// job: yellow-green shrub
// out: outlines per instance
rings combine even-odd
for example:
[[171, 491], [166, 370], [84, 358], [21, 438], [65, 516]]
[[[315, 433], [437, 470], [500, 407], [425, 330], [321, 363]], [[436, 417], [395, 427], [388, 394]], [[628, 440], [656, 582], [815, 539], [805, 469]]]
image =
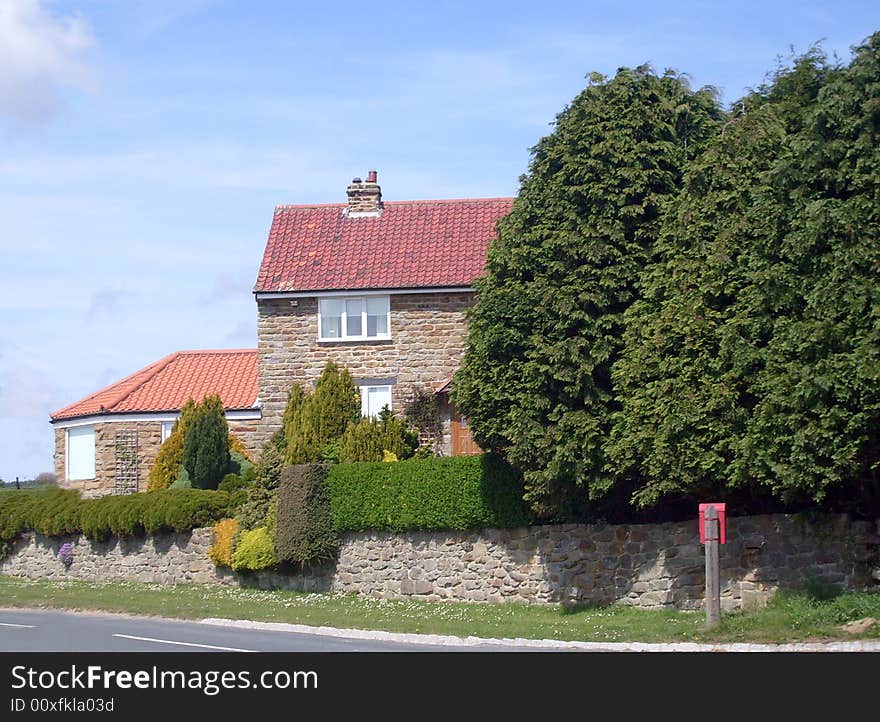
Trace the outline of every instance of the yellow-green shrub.
[[172, 432], [160, 448], [155, 461], [148, 474], [147, 491], [169, 488], [177, 479], [183, 462], [185, 433], [194, 413], [196, 406], [191, 398], [184, 406], [178, 419], [173, 426]]
[[266, 569], [275, 565], [276, 561], [273, 538], [266, 527], [260, 527], [256, 529], [242, 531], [239, 536], [238, 541], [232, 556], [232, 569], [237, 571]]
[[237, 520], [233, 518], [224, 519], [213, 526], [213, 537], [214, 541], [212, 546], [208, 553], [209, 557], [217, 566], [228, 567], [232, 567], [233, 555], [233, 542], [238, 530], [238, 524]]
[[386, 405], [380, 413], [378, 418], [362, 418], [357, 423], [349, 424], [340, 441], [339, 458], [340, 463], [348, 463], [370, 461], [394, 461], [411, 457], [418, 444], [417, 434], [408, 429], [405, 422], [394, 415]]

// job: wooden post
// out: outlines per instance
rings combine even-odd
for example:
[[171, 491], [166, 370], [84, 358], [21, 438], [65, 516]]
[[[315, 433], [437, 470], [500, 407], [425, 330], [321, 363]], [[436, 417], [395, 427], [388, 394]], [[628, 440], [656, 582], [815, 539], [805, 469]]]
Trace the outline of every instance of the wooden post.
[[714, 506], [710, 505], [706, 508], [704, 517], [705, 529], [705, 579], [706, 587], [705, 598], [707, 627], [714, 627], [720, 622], [720, 579], [719, 556], [719, 528], [718, 513]]

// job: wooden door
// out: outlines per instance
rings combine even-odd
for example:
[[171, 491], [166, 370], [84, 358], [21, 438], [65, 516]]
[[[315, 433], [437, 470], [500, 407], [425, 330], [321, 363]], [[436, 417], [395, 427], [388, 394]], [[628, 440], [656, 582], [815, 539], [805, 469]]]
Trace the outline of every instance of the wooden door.
[[456, 409], [452, 409], [451, 419], [452, 455], [473, 455], [483, 453], [481, 448], [474, 442], [468, 425], [468, 421], [467, 417], [458, 413]]

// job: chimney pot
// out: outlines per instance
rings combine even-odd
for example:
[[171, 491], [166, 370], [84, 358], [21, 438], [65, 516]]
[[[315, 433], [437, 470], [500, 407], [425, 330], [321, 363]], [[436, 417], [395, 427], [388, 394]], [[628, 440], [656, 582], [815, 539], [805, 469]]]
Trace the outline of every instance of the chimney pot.
[[377, 183], [377, 171], [375, 170], [369, 170], [367, 176], [367, 182], [370, 183]]

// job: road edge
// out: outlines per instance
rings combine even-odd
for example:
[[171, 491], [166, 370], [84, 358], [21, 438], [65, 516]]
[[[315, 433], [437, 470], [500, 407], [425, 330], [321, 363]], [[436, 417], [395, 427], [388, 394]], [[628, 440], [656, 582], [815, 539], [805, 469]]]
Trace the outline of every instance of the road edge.
[[442, 646], [464, 646], [501, 645], [529, 649], [548, 649], [593, 651], [642, 652], [880, 652], [880, 641], [860, 640], [833, 642], [767, 644], [755, 643], [722, 643], [714, 644], [687, 642], [663, 643], [621, 642], [591, 642], [542, 639], [462, 637], [443, 635], [338, 628], [297, 624], [213, 618], [198, 620], [202, 624], [255, 630], [288, 632], [355, 639], [423, 644]]

